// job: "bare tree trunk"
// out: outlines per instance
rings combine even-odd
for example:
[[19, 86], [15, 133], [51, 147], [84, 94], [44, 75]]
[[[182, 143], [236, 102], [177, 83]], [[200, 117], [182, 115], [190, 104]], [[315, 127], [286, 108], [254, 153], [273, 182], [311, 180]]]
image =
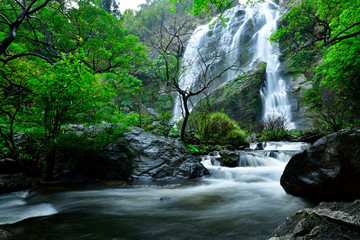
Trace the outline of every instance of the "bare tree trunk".
[[190, 112], [188, 108], [187, 104], [189, 97], [190, 96], [182, 96], [184, 108], [184, 114], [185, 114], [182, 125], [181, 130], [180, 136], [182, 141], [185, 143], [186, 142], [185, 137], [186, 127], [188, 119], [190, 115]]
[[56, 151], [56, 147], [55, 145], [51, 145], [49, 149], [46, 158], [46, 180], [53, 180], [54, 178], [54, 171], [55, 163]]

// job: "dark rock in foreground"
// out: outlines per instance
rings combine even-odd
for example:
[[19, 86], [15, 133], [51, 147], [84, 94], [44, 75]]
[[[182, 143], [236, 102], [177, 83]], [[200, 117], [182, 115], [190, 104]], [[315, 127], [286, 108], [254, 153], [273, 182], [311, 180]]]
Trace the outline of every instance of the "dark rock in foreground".
[[17, 174], [22, 172], [22, 166], [15, 160], [9, 158], [5, 158], [0, 160], [0, 174]]
[[312, 146], [303, 152], [294, 156], [287, 165], [281, 178], [281, 184], [287, 193], [297, 196], [324, 201], [351, 201], [360, 198], [360, 131], [350, 130], [343, 130], [324, 137], [315, 142]]
[[120, 138], [115, 142], [109, 144], [105, 150], [99, 153], [87, 153], [83, 160], [78, 163], [76, 167], [76, 173], [80, 175], [85, 175], [100, 179], [113, 179], [150, 178], [155, 180], [164, 179], [187, 179], [200, 177], [209, 174], [206, 168], [200, 163], [200, 158], [192, 156], [183, 144], [177, 140], [154, 135], [146, 132], [139, 128], [133, 127], [131, 131], [125, 134], [124, 138]]
[[12, 239], [13, 235], [9, 232], [5, 230], [1, 229], [0, 230], [0, 240], [8, 240]]
[[33, 188], [36, 184], [36, 180], [30, 177], [20, 174], [12, 174], [8, 175], [0, 175], [0, 194], [13, 192], [25, 190]]
[[320, 240], [341, 239], [356, 240], [360, 239], [360, 200], [356, 200], [350, 203], [334, 202], [321, 203], [319, 206], [309, 209], [309, 208], [299, 211], [295, 215], [288, 218], [285, 223], [276, 229], [268, 239], [271, 240]]

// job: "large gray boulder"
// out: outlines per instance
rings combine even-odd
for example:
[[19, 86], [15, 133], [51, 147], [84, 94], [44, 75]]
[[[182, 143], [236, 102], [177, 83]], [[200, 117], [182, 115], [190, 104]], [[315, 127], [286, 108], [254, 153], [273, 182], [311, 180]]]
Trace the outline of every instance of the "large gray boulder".
[[352, 130], [341, 130], [336, 133], [328, 135], [318, 140], [309, 148], [303, 152], [292, 157], [287, 165], [281, 178], [281, 184], [287, 193], [297, 196], [324, 201], [351, 201], [360, 198], [360, 131]]
[[[75, 175], [79, 176], [81, 175], [88, 176], [99, 179], [142, 179], [144, 178], [156, 180], [163, 179], [187, 179], [200, 177], [209, 174], [206, 168], [200, 163], [200, 158], [191, 155], [186, 148], [180, 141], [151, 134], [137, 127], [133, 127], [132, 130], [112, 143], [108, 144], [105, 150], [98, 153], [93, 152], [85, 154], [84, 158], [77, 164], [76, 168]], [[82, 181], [87, 178], [80, 178]]]
[[168, 179], [187, 179], [201, 177], [210, 173], [208, 171], [200, 162], [200, 158], [193, 156], [179, 140], [159, 136], [148, 133], [141, 129], [133, 127], [132, 131], [125, 134], [126, 148], [131, 154], [132, 165], [133, 167], [132, 176], [136, 178]]
[[285, 223], [277, 228], [267, 240], [320, 240], [341, 239], [356, 240], [360, 239], [360, 200], [356, 200], [353, 202], [348, 203], [342, 202], [332, 202], [322, 203], [318, 206], [314, 208], [309, 208], [299, 211], [293, 216], [287, 218]]

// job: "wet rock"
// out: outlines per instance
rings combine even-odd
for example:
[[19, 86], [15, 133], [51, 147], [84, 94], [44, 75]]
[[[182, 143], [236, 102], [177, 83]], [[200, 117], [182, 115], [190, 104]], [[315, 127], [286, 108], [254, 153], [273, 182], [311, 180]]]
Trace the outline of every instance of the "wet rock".
[[241, 17], [245, 15], [246, 13], [246, 11], [244, 10], [238, 10], [235, 15], [235, 17]]
[[82, 182], [86, 183], [95, 181], [91, 178], [100, 179], [108, 179], [106, 180], [115, 179], [127, 180], [131, 177], [132, 165], [132, 161], [130, 157], [129, 158], [130, 154], [122, 142], [119, 139], [119, 143], [110, 143], [106, 148], [106, 149], [100, 152], [86, 152], [77, 164], [76, 163], [75, 169], [72, 173], [73, 176], [71, 180], [73, 182]]
[[264, 146], [262, 145], [265, 145], [261, 142], [260, 142], [256, 144], [256, 146], [255, 150], [264, 150]]
[[92, 152], [86, 153], [82, 160], [76, 166], [75, 176], [89, 176], [100, 179], [122, 179], [126, 180], [134, 178], [169, 179], [185, 179], [201, 177], [210, 173], [200, 162], [200, 158], [192, 156], [183, 144], [176, 139], [162, 137], [148, 133], [139, 128], [133, 127], [132, 130], [114, 142], [109, 144], [105, 150], [98, 153]]
[[20, 164], [15, 160], [8, 158], [4, 159], [1, 159], [0, 162], [0, 174], [15, 174], [20, 173], [22, 172], [22, 168]]
[[348, 203], [340, 202], [332, 202], [322, 203], [318, 206], [314, 208], [309, 208], [299, 211], [293, 216], [287, 218], [285, 223], [277, 228], [268, 239], [271, 240], [311, 240], [315, 239], [320, 240], [339, 239], [358, 240], [360, 237], [360, 200], [356, 200], [353, 202]]
[[308, 135], [302, 136], [298, 138], [296, 138], [290, 141], [297, 142], [304, 142], [313, 144], [314, 143], [321, 138], [325, 136], [324, 135], [318, 134], [312, 134]]
[[13, 236], [9, 231], [2, 229], [0, 229], [0, 240], [11, 240]]
[[13, 192], [25, 190], [33, 188], [36, 185], [37, 181], [30, 177], [20, 174], [13, 174], [9, 175], [0, 175], [0, 194]]
[[287, 193], [297, 196], [324, 201], [351, 201], [360, 198], [360, 131], [350, 130], [343, 130], [324, 137], [315, 142], [312, 146], [303, 152], [292, 157], [287, 165], [281, 178], [281, 184]]
[[141, 129], [134, 127], [131, 132], [125, 134], [125, 140], [126, 142], [125, 147], [131, 154], [130, 158], [132, 162], [133, 166], [132, 176], [136, 178], [171, 179], [185, 179], [201, 177], [210, 173], [200, 162], [200, 158], [191, 155], [183, 144], [179, 140], [166, 138], [148, 133]]
[[219, 162], [220, 160], [221, 166], [232, 167], [236, 167], [238, 166], [239, 158], [239, 153], [235, 151], [223, 150], [222, 149], [219, 153], [221, 157], [221, 158], [218, 159]]

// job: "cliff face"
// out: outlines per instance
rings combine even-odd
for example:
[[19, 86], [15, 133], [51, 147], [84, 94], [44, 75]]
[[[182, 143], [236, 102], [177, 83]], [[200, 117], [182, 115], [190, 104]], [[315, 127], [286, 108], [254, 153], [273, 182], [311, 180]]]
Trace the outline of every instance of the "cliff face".
[[241, 75], [239, 75], [234, 79], [219, 87], [209, 95], [207, 99], [203, 99], [199, 104], [206, 104], [207, 100], [213, 111], [218, 112], [223, 112], [233, 119], [239, 121], [243, 126], [247, 126], [250, 121], [253, 122], [260, 120], [262, 110], [262, 106], [260, 92], [259, 90], [265, 80], [266, 63], [260, 61], [253, 70]]

